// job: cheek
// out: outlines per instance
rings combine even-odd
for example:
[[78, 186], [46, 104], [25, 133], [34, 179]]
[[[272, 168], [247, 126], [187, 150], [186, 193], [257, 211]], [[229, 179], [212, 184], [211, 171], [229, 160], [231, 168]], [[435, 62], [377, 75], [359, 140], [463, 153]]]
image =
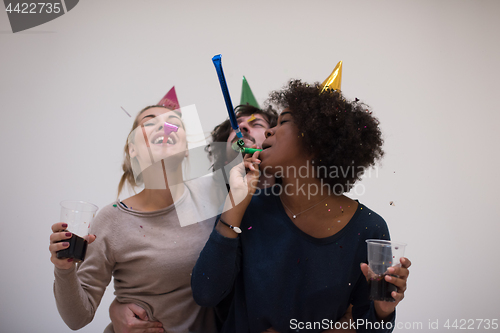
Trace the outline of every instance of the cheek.
[[234, 131], [231, 131], [230, 135], [229, 136], [227, 141], [228, 143], [232, 142], [232, 141], [236, 135]]
[[254, 136], [254, 138], [256, 142], [256, 143], [260, 148], [262, 145], [262, 144], [266, 138], [265, 135], [266, 128], [261, 130], [257, 131]]

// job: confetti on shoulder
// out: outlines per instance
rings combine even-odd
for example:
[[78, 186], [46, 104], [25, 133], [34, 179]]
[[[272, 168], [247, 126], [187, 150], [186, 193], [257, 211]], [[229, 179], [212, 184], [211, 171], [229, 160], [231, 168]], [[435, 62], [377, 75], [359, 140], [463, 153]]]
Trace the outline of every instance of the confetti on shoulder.
[[117, 205], [115, 204], [113, 204], [113, 207], [117, 207]]

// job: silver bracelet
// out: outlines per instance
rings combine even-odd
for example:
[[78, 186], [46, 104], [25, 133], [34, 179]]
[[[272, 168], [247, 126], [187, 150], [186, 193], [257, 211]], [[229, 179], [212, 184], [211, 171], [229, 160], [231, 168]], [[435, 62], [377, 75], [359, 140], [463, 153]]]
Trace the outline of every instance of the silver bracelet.
[[240, 228], [238, 227], [233, 226], [223, 221], [222, 218], [219, 218], [219, 221], [223, 224], [230, 228], [235, 232], [238, 234], [240, 234], [242, 232]]

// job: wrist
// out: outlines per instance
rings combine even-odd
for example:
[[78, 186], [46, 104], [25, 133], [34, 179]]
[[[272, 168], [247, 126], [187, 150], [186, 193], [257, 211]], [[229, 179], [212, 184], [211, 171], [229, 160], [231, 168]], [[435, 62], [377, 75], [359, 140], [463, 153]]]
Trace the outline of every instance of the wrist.
[[378, 302], [374, 302], [374, 307], [376, 315], [378, 320], [386, 320], [391, 317], [395, 310], [395, 306], [388, 310], [386, 309], [382, 309]]

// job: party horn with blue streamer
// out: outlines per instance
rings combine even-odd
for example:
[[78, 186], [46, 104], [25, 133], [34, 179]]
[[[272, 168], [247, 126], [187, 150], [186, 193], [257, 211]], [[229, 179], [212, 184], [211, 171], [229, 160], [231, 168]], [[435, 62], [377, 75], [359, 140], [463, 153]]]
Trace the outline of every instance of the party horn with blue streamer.
[[216, 69], [224, 98], [229, 116], [231, 126], [239, 139], [234, 143], [232, 144], [232, 148], [237, 151], [247, 154], [252, 154], [257, 151], [262, 151], [262, 149], [249, 148], [245, 148], [244, 145], [243, 136], [239, 128], [239, 127], [231, 100], [224, 73], [222, 67], [221, 60], [221, 56], [220, 54], [213, 57], [212, 60]]
[[212, 60], [216, 69], [219, 80], [226, 105], [230, 120], [231, 126], [235, 132], [238, 138], [242, 139], [243, 136], [239, 128], [238, 124], [232, 103], [224, 74], [222, 67], [221, 60], [221, 56], [220, 54], [213, 57]]

